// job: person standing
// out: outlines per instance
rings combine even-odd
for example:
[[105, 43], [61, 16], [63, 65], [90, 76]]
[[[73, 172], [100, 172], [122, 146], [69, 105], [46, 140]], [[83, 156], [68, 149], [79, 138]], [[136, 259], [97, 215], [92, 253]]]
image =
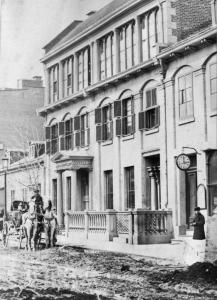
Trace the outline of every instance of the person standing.
[[195, 216], [193, 220], [192, 225], [194, 226], [194, 230], [193, 239], [196, 240], [204, 240], [205, 238], [205, 233], [204, 228], [205, 220], [204, 216], [200, 213], [200, 207], [196, 207], [194, 210], [195, 212]]

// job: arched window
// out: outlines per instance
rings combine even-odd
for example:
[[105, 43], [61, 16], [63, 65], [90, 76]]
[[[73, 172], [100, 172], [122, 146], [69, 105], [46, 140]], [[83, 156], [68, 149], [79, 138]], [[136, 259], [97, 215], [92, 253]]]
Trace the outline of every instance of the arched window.
[[64, 97], [68, 96], [72, 94], [74, 89], [73, 88], [73, 76], [74, 64], [73, 57], [71, 57], [66, 59], [62, 61], [63, 71], [63, 97]]
[[75, 141], [75, 146], [78, 147], [85, 147], [89, 145], [90, 141], [89, 117], [89, 115], [85, 107], [79, 113], [78, 115], [74, 117], [74, 123]]
[[210, 81], [210, 108], [212, 112], [217, 112], [217, 58], [216, 61], [209, 65]]
[[143, 88], [142, 92], [143, 98], [143, 111], [139, 113], [139, 129], [142, 130], [151, 130], [160, 126], [160, 107], [158, 103], [157, 94], [157, 84], [154, 80], [150, 82]]
[[114, 104], [114, 117], [117, 117], [116, 122], [116, 135], [119, 136], [123, 136], [131, 134], [133, 134], [135, 130], [135, 119], [133, 103], [133, 97], [132, 92], [131, 90], [127, 90], [121, 95], [120, 100], [115, 101]]
[[66, 114], [63, 120], [59, 123], [59, 127], [60, 145], [60, 150], [72, 150], [73, 148], [73, 118], [72, 120], [70, 113]]
[[112, 106], [109, 98], [106, 98], [101, 104], [95, 111], [95, 115], [96, 133], [96, 140], [99, 141], [104, 141], [111, 140], [113, 137], [113, 131], [112, 112]]
[[54, 154], [59, 151], [59, 144], [58, 127], [59, 129], [56, 119], [54, 119], [50, 122], [49, 126], [46, 126], [45, 129], [46, 148], [46, 153], [49, 154]]

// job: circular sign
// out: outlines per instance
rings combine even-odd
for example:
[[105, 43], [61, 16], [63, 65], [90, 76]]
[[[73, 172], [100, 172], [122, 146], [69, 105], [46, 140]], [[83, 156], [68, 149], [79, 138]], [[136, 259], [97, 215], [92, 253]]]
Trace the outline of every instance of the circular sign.
[[178, 155], [176, 159], [176, 163], [177, 167], [181, 170], [185, 170], [189, 169], [189, 168], [191, 164], [191, 162], [189, 156], [185, 154], [181, 154], [179, 155]]

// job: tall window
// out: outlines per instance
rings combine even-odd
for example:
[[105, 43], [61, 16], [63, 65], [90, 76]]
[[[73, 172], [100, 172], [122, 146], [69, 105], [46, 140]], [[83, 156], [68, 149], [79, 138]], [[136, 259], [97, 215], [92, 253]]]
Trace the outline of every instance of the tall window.
[[141, 26], [142, 46], [142, 55], [143, 61], [145, 61], [153, 57], [157, 54], [156, 48], [156, 44], [160, 41], [160, 33], [162, 29], [160, 28], [159, 15], [159, 11], [160, 10], [156, 9], [149, 12], [147, 13], [141, 17]]
[[49, 154], [55, 154], [58, 150], [59, 152], [59, 145], [58, 128], [58, 123], [56, 123], [53, 125], [45, 127], [45, 131], [46, 147], [46, 153]]
[[193, 99], [192, 80], [192, 73], [190, 73], [178, 78], [178, 82], [179, 98], [179, 115], [180, 119], [185, 119], [193, 116]]
[[139, 129], [142, 130], [150, 130], [159, 127], [160, 123], [160, 108], [157, 102], [157, 89], [155, 88], [152, 88], [148, 89], [144, 89], [143, 92], [143, 97], [145, 105], [145, 110], [139, 113]]
[[211, 111], [217, 111], [217, 63], [214, 63], [210, 65], [210, 90], [211, 106]]
[[131, 22], [121, 27], [119, 31], [120, 60], [120, 71], [123, 71], [131, 67], [135, 64], [135, 58], [134, 60], [136, 43], [135, 34], [135, 25], [134, 21]]
[[97, 124], [96, 127], [96, 140], [98, 141], [102, 141], [111, 140], [113, 136], [113, 130], [112, 113], [112, 109], [111, 104], [108, 104], [98, 108], [95, 111], [95, 123]]
[[65, 97], [71, 95], [73, 92], [73, 68], [74, 70], [73, 61], [73, 57], [72, 57], [65, 59], [63, 62], [63, 97]]
[[133, 134], [135, 130], [135, 119], [133, 103], [133, 97], [131, 93], [131, 91], [127, 91], [122, 95], [121, 100], [119, 100], [114, 102], [114, 116], [117, 117], [116, 122], [116, 136]]
[[106, 209], [113, 209], [113, 171], [111, 170], [104, 172], [105, 178], [105, 199]]
[[113, 34], [110, 34], [105, 37], [99, 40], [99, 51], [100, 69], [100, 79], [102, 80], [109, 77], [113, 75], [113, 61], [114, 51]]
[[59, 123], [59, 128], [60, 146], [60, 150], [69, 150], [73, 149], [73, 136], [72, 123], [73, 119], [68, 117], [67, 118], [66, 120]]
[[56, 125], [51, 126], [51, 154], [56, 154], [54, 153], [58, 152], [58, 145], [59, 147], [58, 138], [58, 124], [54, 124]]
[[134, 167], [128, 167], [126, 168], [125, 169], [126, 190], [126, 200], [127, 208], [130, 209], [134, 209], [135, 207], [135, 192], [134, 175]]
[[90, 140], [89, 131], [89, 117], [88, 113], [85, 113], [78, 116], [74, 117], [74, 122], [75, 140], [75, 146], [78, 147], [84, 147], [89, 145], [89, 138]]
[[58, 100], [59, 98], [59, 65], [55, 65], [49, 69], [49, 103], [52, 103]]
[[78, 86], [79, 90], [81, 90], [89, 86], [91, 82], [91, 78], [90, 61], [90, 48], [88, 47], [78, 53]]

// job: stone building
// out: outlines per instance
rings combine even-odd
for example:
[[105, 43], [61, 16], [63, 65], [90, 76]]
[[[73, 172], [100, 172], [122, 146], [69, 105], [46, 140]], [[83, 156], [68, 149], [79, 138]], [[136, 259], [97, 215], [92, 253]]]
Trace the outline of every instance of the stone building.
[[[45, 69], [46, 81], [46, 94], [44, 106], [38, 112], [45, 118], [47, 163], [48, 167], [46, 192], [56, 205], [60, 224], [66, 226], [66, 231], [69, 238], [76, 235], [80, 237], [113, 240], [129, 243], [160, 243], [170, 241], [172, 237], [185, 236], [187, 231], [191, 231], [190, 220], [195, 206], [200, 205], [206, 218], [212, 216], [217, 203], [217, 136], [216, 132], [217, 116], [217, 1], [203, 0], [154, 0], [150, 1], [132, 0], [115, 0], [80, 23], [73, 23], [53, 40], [44, 47], [45, 54], [42, 60]], [[182, 153], [187, 154], [188, 163], [184, 158], [179, 163], [186, 171], [180, 170], [176, 164], [176, 158]]]

